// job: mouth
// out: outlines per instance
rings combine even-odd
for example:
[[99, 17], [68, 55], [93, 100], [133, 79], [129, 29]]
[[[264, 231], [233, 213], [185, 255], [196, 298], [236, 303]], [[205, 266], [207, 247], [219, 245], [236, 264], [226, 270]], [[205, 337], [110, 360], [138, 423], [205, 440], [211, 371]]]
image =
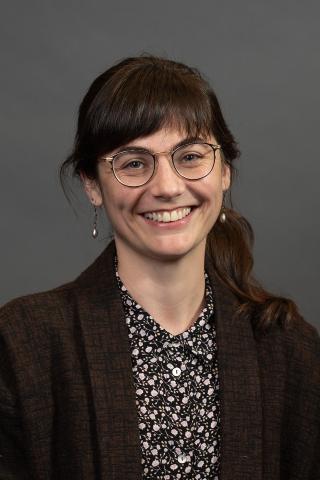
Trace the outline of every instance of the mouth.
[[179, 220], [181, 220], [189, 215], [194, 207], [182, 207], [184, 208], [180, 208], [168, 211], [164, 210], [164, 211], [151, 212], [147, 212], [143, 214], [144, 218], [151, 221], [161, 223], [166, 223], [175, 222]]

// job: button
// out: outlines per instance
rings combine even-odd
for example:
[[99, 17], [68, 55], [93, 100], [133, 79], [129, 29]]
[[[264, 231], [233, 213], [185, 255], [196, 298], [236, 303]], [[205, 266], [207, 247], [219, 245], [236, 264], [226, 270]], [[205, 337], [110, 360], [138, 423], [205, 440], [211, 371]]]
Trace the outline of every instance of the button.
[[173, 369], [172, 372], [175, 377], [178, 377], [181, 373], [181, 369], [177, 367]]
[[178, 461], [179, 463], [184, 464], [187, 460], [187, 459], [186, 455], [182, 454], [181, 453], [178, 457]]

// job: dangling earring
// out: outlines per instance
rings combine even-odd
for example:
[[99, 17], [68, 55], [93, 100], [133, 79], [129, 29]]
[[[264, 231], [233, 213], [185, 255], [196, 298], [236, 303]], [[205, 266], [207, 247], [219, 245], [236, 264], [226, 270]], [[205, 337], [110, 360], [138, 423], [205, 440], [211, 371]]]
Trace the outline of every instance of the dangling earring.
[[221, 212], [220, 214], [219, 221], [220, 219], [220, 223], [225, 223], [226, 221], [226, 216], [225, 212]]
[[225, 192], [223, 195], [223, 198], [221, 210], [219, 218], [220, 223], [225, 223], [227, 218], [226, 216], [225, 209]]
[[92, 237], [95, 239], [96, 239], [98, 235], [98, 231], [97, 224], [98, 216], [96, 206], [94, 206], [94, 217], [92, 233]]

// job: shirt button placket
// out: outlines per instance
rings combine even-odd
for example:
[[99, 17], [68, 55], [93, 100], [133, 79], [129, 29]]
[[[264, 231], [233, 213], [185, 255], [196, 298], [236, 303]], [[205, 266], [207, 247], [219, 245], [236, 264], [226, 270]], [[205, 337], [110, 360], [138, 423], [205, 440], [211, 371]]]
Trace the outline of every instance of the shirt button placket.
[[179, 377], [181, 374], [181, 369], [179, 367], [175, 367], [174, 369], [173, 367], [172, 373], [175, 377]]
[[187, 460], [187, 459], [186, 455], [182, 454], [181, 453], [178, 457], [178, 461], [180, 464], [184, 464]]

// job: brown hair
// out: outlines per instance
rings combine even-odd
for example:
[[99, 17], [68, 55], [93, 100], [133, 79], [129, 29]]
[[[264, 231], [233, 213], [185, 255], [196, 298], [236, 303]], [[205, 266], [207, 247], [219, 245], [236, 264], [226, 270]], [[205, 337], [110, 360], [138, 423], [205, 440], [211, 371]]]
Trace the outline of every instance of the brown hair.
[[[216, 96], [209, 84], [196, 69], [168, 59], [151, 56], [141, 56], [125, 59], [107, 70], [95, 79], [80, 105], [76, 135], [73, 151], [61, 166], [60, 173], [62, 184], [70, 168], [74, 176], [79, 176], [81, 172], [91, 179], [96, 177], [97, 158], [139, 137], [154, 133], [164, 126], [177, 125], [190, 137], [212, 133], [222, 148], [224, 161], [229, 165], [232, 179], [235, 173], [234, 161], [240, 156], [235, 140], [224, 119]], [[252, 250], [254, 235], [249, 222], [232, 208], [226, 209], [227, 219], [226, 223], [216, 222], [207, 238], [207, 252], [220, 279], [239, 298], [241, 314], [250, 318], [257, 330], [263, 331], [274, 324], [287, 325], [293, 317], [299, 316], [296, 305], [290, 300], [270, 294], [254, 280], [252, 275], [253, 261]]]

